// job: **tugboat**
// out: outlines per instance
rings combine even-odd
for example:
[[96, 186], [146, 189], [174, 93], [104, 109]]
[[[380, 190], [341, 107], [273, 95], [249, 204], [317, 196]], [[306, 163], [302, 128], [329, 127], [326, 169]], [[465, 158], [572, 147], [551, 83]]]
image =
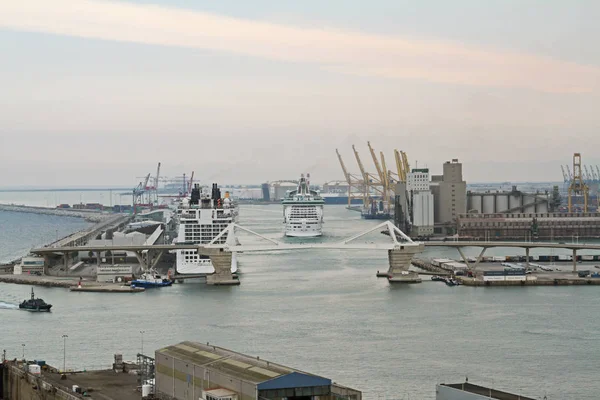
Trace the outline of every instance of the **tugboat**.
[[33, 311], [40, 312], [49, 312], [52, 306], [51, 304], [47, 304], [44, 300], [39, 298], [35, 298], [33, 287], [31, 290], [31, 297], [29, 300], [25, 300], [19, 304], [19, 308], [23, 310]]
[[132, 280], [129, 284], [133, 287], [139, 287], [148, 288], [159, 287], [172, 286], [173, 281], [157, 274], [153, 271], [149, 271], [144, 273], [137, 279]]

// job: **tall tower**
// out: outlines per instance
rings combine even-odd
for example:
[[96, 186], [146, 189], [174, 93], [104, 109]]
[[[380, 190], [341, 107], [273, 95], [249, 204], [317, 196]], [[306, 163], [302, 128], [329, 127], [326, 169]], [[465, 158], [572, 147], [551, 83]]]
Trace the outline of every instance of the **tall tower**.
[[579, 195], [583, 195], [584, 205], [583, 213], [588, 211], [588, 207], [589, 187], [585, 183], [583, 179], [581, 165], [581, 153], [574, 153], [573, 158], [573, 177], [569, 186], [568, 191], [568, 211], [573, 213], [573, 196]]

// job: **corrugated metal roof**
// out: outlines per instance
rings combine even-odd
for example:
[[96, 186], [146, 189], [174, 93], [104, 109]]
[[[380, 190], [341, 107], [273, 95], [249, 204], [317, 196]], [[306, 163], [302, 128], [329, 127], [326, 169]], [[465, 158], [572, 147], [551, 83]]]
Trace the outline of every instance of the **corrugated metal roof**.
[[292, 372], [292, 373], [272, 379], [266, 382], [260, 383], [257, 387], [258, 390], [273, 390], [293, 388], [313, 387], [326, 386], [330, 386], [332, 381], [326, 378], [304, 374], [297, 372]]
[[175, 358], [193, 363], [199, 366], [208, 365], [208, 368], [221, 371], [230, 375], [249, 382], [258, 383], [267, 381], [280, 376], [289, 374], [293, 369], [285, 367], [218, 347], [192, 342], [183, 342], [178, 344], [158, 350], [158, 352]]

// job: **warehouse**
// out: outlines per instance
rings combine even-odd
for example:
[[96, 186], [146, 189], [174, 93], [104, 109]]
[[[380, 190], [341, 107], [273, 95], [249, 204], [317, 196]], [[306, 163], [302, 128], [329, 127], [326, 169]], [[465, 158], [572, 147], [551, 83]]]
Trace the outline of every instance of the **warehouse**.
[[351, 400], [361, 400], [362, 396], [360, 391], [340, 386], [326, 378], [314, 375], [287, 367], [211, 345], [187, 341], [155, 351], [155, 394], [157, 398], [185, 400], [199, 399], [212, 400], [248, 400], [267, 399], [310, 400], [317, 396], [321, 400], [346, 399]]

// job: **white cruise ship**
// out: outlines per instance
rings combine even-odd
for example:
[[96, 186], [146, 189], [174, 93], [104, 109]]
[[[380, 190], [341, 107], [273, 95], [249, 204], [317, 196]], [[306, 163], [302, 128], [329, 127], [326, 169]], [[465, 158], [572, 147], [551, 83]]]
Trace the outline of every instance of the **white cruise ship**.
[[310, 190], [309, 185], [310, 174], [306, 178], [302, 175], [296, 190], [288, 192], [286, 198], [282, 200], [284, 211], [285, 235], [295, 237], [313, 237], [322, 235], [323, 211], [324, 200], [320, 196], [319, 192]]
[[[176, 243], [197, 244], [208, 244], [226, 228], [231, 222], [237, 222], [238, 212], [236, 203], [230, 199], [228, 191], [223, 198], [217, 185], [213, 184], [210, 193], [201, 191], [199, 185], [195, 185], [191, 192], [190, 198], [183, 198], [177, 210], [177, 217], [179, 221], [179, 228]], [[176, 250], [176, 270], [178, 274], [210, 274], [215, 271], [209, 256], [198, 255], [197, 250]], [[231, 269], [232, 273], [237, 272], [237, 259], [236, 254], [232, 252], [232, 262]], [[214, 244], [224, 244], [236, 238], [228, 238], [226, 233]]]

